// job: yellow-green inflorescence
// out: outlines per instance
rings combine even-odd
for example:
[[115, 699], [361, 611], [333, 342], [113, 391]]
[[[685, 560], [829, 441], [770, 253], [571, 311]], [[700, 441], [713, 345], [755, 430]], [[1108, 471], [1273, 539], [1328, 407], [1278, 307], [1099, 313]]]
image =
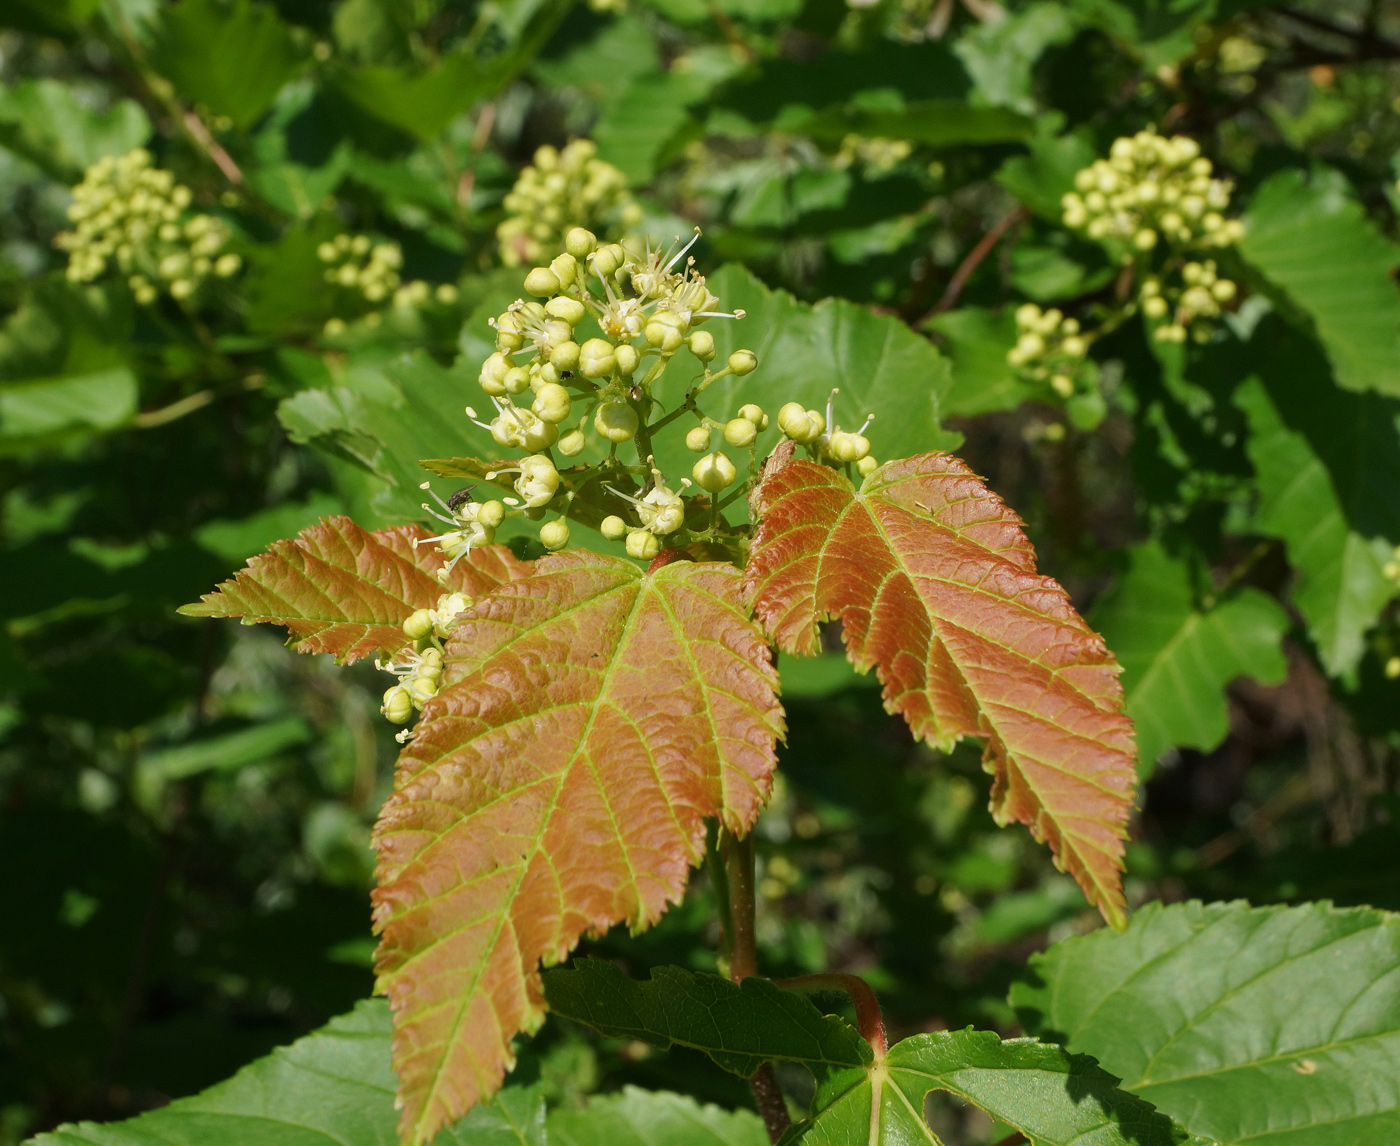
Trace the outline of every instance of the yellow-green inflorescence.
[[[539, 535], [546, 549], [559, 550], [570, 544], [576, 499], [589, 493], [587, 521], [636, 559], [651, 559], [663, 548], [704, 542], [739, 556], [748, 527], [727, 523], [722, 510], [745, 491], [729, 449], [745, 452], [750, 480], [757, 473], [757, 437], [771, 422], [765, 410], [748, 401], [721, 420], [702, 410], [704, 392], [721, 377], [748, 377], [759, 365], [753, 351], [737, 348], [720, 363], [709, 321], [743, 318], [743, 311], [725, 312], [684, 248], [634, 254], [577, 226], [565, 236], [564, 251], [525, 274], [527, 294], [491, 320], [498, 349], [481, 365], [478, 383], [493, 406], [489, 414], [468, 406], [467, 413], [503, 449], [523, 452], [516, 459], [491, 463], [483, 477], [512, 494], [483, 502], [461, 494], [428, 510], [448, 527], [432, 540], [451, 562], [493, 539], [503, 520], [523, 515], [543, 522]], [[863, 473], [874, 467], [864, 429], [844, 431], [835, 425], [831, 403], [824, 413], [791, 403], [778, 414], [778, 426], [816, 458]], [[675, 433], [698, 456], [688, 477], [664, 474], [656, 462], [656, 439], [661, 433]], [[684, 397], [664, 413], [651, 388], [679, 356], [694, 370]], [[596, 462], [572, 461], [591, 446]]]
[[1213, 176], [1213, 166], [1194, 140], [1180, 135], [1168, 138], [1148, 129], [1114, 141], [1108, 158], [1099, 160], [1075, 174], [1075, 190], [1062, 197], [1063, 223], [1107, 247], [1126, 266], [1135, 266], [1137, 299], [1159, 342], [1184, 342], [1189, 333], [1203, 342], [1211, 336], [1211, 322], [1237, 294], [1236, 283], [1220, 275], [1211, 254], [1236, 243], [1245, 233], [1241, 221], [1227, 218], [1233, 184]]
[[67, 276], [73, 282], [93, 282], [113, 267], [125, 278], [139, 305], [150, 305], [164, 292], [182, 302], [192, 299], [210, 278], [228, 278], [240, 269], [241, 257], [224, 249], [232, 235], [226, 223], [211, 215], [191, 212], [192, 193], [168, 171], [154, 167], [149, 151], [138, 148], [120, 157], [105, 157], [86, 170], [83, 181], [72, 189], [73, 201], [67, 213], [75, 228], [56, 237], [55, 244], [69, 253]]
[[535, 152], [533, 164], [524, 168], [503, 203], [508, 215], [496, 230], [502, 264], [511, 267], [540, 263], [559, 249], [566, 231], [577, 224], [622, 239], [624, 230], [641, 224], [642, 212], [629, 193], [622, 171], [596, 156], [596, 146], [591, 140], [577, 139], [560, 149], [545, 144]]

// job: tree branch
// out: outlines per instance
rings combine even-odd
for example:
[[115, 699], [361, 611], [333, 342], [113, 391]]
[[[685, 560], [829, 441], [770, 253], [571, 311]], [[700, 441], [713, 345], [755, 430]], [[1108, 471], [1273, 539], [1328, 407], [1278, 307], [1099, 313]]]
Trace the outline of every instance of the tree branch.
[[1029, 210], [1019, 205], [996, 223], [982, 238], [962, 262], [952, 277], [941, 299], [915, 326], [921, 326], [930, 319], [955, 305], [968, 279], [1001, 239], [1014, 227], [1029, 218]]

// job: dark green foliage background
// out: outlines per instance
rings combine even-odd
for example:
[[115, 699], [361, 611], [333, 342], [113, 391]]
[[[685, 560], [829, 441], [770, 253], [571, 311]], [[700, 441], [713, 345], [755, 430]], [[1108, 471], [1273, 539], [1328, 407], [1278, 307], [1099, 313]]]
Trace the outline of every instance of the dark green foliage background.
[[[174, 614], [270, 542], [338, 510], [374, 526], [415, 517], [414, 443], [448, 454], [472, 432], [444, 420], [473, 395], [484, 322], [518, 287], [494, 256], [501, 199], [537, 145], [589, 134], [631, 182], [659, 236], [701, 223], [703, 267], [735, 262], [809, 303], [833, 294], [899, 318], [941, 347], [952, 376], [906, 378], [911, 405], [936, 385], [955, 448], [1023, 515], [1042, 558], [1121, 655], [1134, 716], [1160, 730], [1129, 852], [1130, 901], [1240, 898], [1400, 907], [1397, 772], [1400, 632], [1383, 563], [1400, 538], [1400, 298], [1394, 283], [1400, 100], [1400, 10], [1391, 2], [1263, 4], [1246, 0], [1009, 2], [1006, 22], [985, 24], [959, 4], [941, 38], [926, 34], [934, 4], [824, 0], [635, 0], [621, 16], [558, 0], [13, 0], [0, 6], [0, 614], [0, 1145], [72, 1118], [122, 1118], [198, 1090], [369, 995], [368, 828], [389, 784], [396, 745], [376, 709], [385, 677], [292, 655], [272, 632], [184, 620]], [[964, 1024], [1017, 1031], [1006, 989], [1029, 955], [1097, 918], [1024, 831], [995, 828], [975, 746], [942, 757], [917, 744], [835, 654], [781, 665], [790, 730], [777, 797], [759, 825], [761, 970], [773, 975], [855, 970], [877, 987], [897, 1035]], [[1134, 320], [1095, 346], [1110, 413], [1091, 431], [1009, 373], [1010, 309], [1027, 299], [1079, 313], [1111, 301], [1114, 266], [1057, 224], [1059, 193], [1114, 138], [1153, 123], [1193, 136], [1230, 179], [1251, 234], [1221, 267], [1251, 294], [1210, 345], [1159, 354]], [[138, 309], [122, 285], [70, 286], [52, 241], [86, 165], [141, 144], [231, 225], [248, 271], [193, 322], [169, 301]], [[746, 1106], [747, 1088], [692, 1051], [659, 1052], [553, 1019], [524, 1055], [556, 1107], [629, 1082]], [[457, 285], [459, 301], [328, 351], [319, 335], [327, 318], [357, 314], [323, 282], [315, 245], [345, 229], [400, 242], [406, 278]], [[706, 876], [653, 932], [588, 945], [640, 975], [657, 963], [713, 971], [717, 932]], [[911, 140], [912, 154], [887, 171], [831, 162], [848, 133]], [[1028, 212], [935, 317], [958, 265], [1020, 203]], [[983, 1142], [990, 1129], [950, 1107], [935, 1113], [952, 1141]], [[242, 174], [235, 188], [204, 138]]]

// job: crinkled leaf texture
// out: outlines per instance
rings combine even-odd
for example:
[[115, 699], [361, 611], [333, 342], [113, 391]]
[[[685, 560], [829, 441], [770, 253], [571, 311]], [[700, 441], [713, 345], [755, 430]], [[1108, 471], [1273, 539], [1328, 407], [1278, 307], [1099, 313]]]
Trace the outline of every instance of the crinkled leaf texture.
[[[68, 1124], [33, 1140], [33, 1146], [396, 1146], [395, 1078], [390, 1065], [390, 1012], [384, 999], [366, 1000], [314, 1033], [245, 1067], [227, 1081], [162, 1108], [122, 1122]], [[435, 1146], [764, 1146], [768, 1140], [759, 1117], [748, 1111], [725, 1111], [677, 1094], [628, 1088], [619, 1094], [593, 1098], [583, 1109], [558, 1110], [547, 1115], [541, 1087], [508, 1087], [433, 1139]]]
[[1400, 1132], [1400, 917], [1368, 908], [1339, 909], [1326, 902], [1290, 907], [1252, 907], [1245, 903], [1150, 905], [1137, 913], [1125, 934], [1102, 932], [1066, 940], [1033, 959], [1027, 980], [1014, 986], [1011, 997], [1026, 1028], [1094, 1056], [1129, 1089], [1222, 1146], [1393, 1146]]
[[841, 1017], [824, 1015], [806, 998], [753, 975], [738, 984], [714, 974], [695, 973], [675, 966], [655, 967], [648, 981], [630, 980], [615, 964], [595, 959], [580, 959], [572, 969], [547, 971], [543, 981], [551, 1011], [590, 1026], [607, 1037], [639, 1040], [664, 1049], [679, 1045], [702, 1051], [724, 1069], [747, 1079], [766, 1061], [780, 1060], [798, 1063], [816, 1072], [870, 1064], [870, 1045]]
[[427, 704], [416, 737], [401, 756], [395, 786], [375, 831], [380, 883], [374, 894], [380, 990], [389, 995], [396, 1017], [395, 1062], [400, 1074], [404, 1138], [415, 1145], [495, 1091], [511, 1062], [510, 1041], [518, 1031], [535, 1029], [545, 1013], [538, 964], [562, 961], [582, 935], [625, 921], [635, 929], [649, 924], [682, 895], [690, 867], [702, 857], [706, 817], [718, 817], [730, 832], [747, 832], [768, 795], [782, 720], [768, 645], [741, 605], [739, 571], [725, 564], [676, 561], [644, 574], [629, 562], [582, 550], [542, 558], [530, 579], [501, 586], [464, 614], [450, 642], [443, 690]]
[[1103, 642], [1084, 622], [1057, 581], [1036, 573], [1034, 552], [1016, 515], [956, 458], [936, 452], [886, 464], [869, 475], [858, 492], [837, 470], [794, 457], [791, 443], [775, 451], [752, 498], [758, 526], [745, 575], [746, 591], [757, 617], [783, 651], [806, 654], [818, 652], [818, 621], [832, 616], [841, 619], [849, 657], [860, 671], [877, 668], [887, 707], [904, 715], [916, 735], [945, 750], [963, 736], [986, 737], [985, 767], [993, 774], [992, 809], [999, 822], [1020, 821], [1051, 846], [1058, 865], [1072, 874], [1110, 922], [1121, 926], [1126, 912], [1121, 886], [1123, 840], [1134, 791], [1134, 744], [1115, 661]]
[[1037, 1146], [1204, 1146], [1144, 1100], [1118, 1089], [1116, 1080], [1088, 1057], [1028, 1038], [1001, 1041], [994, 1032], [970, 1030], [917, 1035], [902, 1041], [867, 1068], [837, 1071], [819, 1079], [811, 1116], [790, 1128], [779, 1146], [880, 1146], [937, 1142], [924, 1119], [925, 1098], [931, 1090], [948, 1091], [1016, 1129]]
[[298, 534], [297, 538], [275, 542], [266, 553], [251, 559], [246, 568], [196, 603], [179, 610], [189, 616], [244, 618], [245, 623], [270, 622], [289, 628], [297, 652], [332, 654], [343, 664], [377, 652], [391, 656], [408, 643], [401, 625], [416, 609], [433, 607], [444, 592], [455, 591], [475, 598], [502, 584], [528, 577], [533, 566], [514, 557], [503, 545], [477, 549], [455, 564], [445, 588], [435, 576], [447, 563], [434, 546], [420, 544], [429, 533], [415, 524], [369, 532], [343, 516], [332, 516]]

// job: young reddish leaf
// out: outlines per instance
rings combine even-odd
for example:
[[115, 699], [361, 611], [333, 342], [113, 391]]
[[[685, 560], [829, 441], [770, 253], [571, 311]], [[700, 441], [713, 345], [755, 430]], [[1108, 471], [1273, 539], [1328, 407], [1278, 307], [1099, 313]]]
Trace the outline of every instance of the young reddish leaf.
[[1036, 573], [1034, 552], [1017, 517], [962, 462], [945, 454], [926, 454], [884, 465], [866, 479], [859, 493], [837, 470], [794, 458], [790, 444], [777, 450], [752, 498], [757, 528], [745, 574], [746, 595], [775, 643], [788, 652], [816, 653], [819, 620], [840, 617], [850, 659], [861, 671], [877, 668], [888, 708], [905, 716], [916, 735], [945, 750], [966, 735], [987, 738], [984, 764], [993, 775], [992, 809], [999, 823], [1025, 822], [1115, 927], [1126, 921], [1121, 879], [1123, 840], [1134, 791], [1134, 743], [1114, 660], [1101, 639], [1081, 619], [1058, 582]]
[[450, 641], [443, 689], [425, 706], [416, 736], [401, 755], [396, 782], [374, 832], [379, 864], [374, 914], [380, 934], [378, 990], [388, 994], [395, 1014], [394, 1062], [400, 1076], [404, 1139], [417, 1146], [496, 1089], [512, 1061], [510, 1039], [542, 1021], [545, 1003], [538, 965], [563, 960], [582, 935], [625, 921], [634, 929], [648, 925], [683, 894], [689, 867], [702, 857], [706, 817], [717, 816], [730, 832], [747, 832], [768, 795], [782, 717], [768, 645], [741, 605], [741, 573], [727, 564], [675, 561], [645, 573], [617, 558], [575, 551], [542, 558], [527, 581], [503, 585], [466, 613]]
[[178, 610], [189, 616], [244, 618], [246, 622], [270, 622], [288, 627], [298, 652], [333, 654], [345, 664], [375, 652], [391, 655], [408, 643], [401, 626], [415, 610], [433, 607], [444, 592], [456, 591], [475, 598], [504, 583], [527, 577], [533, 566], [516, 558], [504, 545], [474, 550], [454, 567], [445, 588], [435, 576], [447, 563], [433, 545], [412, 546], [430, 534], [415, 524], [371, 532], [363, 530], [347, 517], [334, 515], [302, 531], [296, 538], [274, 542], [267, 553], [252, 558], [246, 567], [198, 602]]

